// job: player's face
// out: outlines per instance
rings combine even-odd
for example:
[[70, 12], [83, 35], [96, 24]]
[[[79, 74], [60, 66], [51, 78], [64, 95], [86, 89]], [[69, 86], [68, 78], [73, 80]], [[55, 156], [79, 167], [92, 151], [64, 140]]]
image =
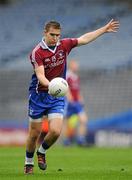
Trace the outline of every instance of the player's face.
[[45, 40], [47, 45], [50, 46], [55, 46], [56, 44], [60, 38], [61, 30], [59, 29], [55, 29], [51, 27], [50, 28], [49, 30], [44, 32]]

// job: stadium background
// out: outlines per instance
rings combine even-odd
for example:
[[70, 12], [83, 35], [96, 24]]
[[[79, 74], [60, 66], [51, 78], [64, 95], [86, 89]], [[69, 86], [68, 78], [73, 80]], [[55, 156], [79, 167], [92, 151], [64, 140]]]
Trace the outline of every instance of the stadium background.
[[94, 143], [98, 146], [131, 146], [132, 142], [132, 94], [132, 55], [131, 51], [132, 43], [132, 26], [131, 22], [132, 18], [132, 2], [127, 0], [74, 0], [64, 1], [66, 0], [27, 0], [8, 0], [6, 1], [2, 0], [0, 6], [0, 89], [0, 145], [13, 144], [25, 144], [26, 132], [28, 122], [27, 109], [28, 87], [32, 72], [32, 68], [28, 59], [28, 55], [32, 48], [41, 40], [44, 23], [49, 20], [54, 19], [60, 22], [63, 28], [62, 37], [77, 37], [85, 32], [90, 31], [102, 26], [112, 18], [118, 19], [120, 22], [120, 29], [118, 33], [114, 34], [104, 35], [94, 42], [88, 45], [73, 50], [69, 57], [69, 58], [74, 58], [80, 63], [81, 86], [82, 92], [85, 98], [85, 108], [88, 113], [89, 118], [88, 129], [88, 140], [90, 143]]

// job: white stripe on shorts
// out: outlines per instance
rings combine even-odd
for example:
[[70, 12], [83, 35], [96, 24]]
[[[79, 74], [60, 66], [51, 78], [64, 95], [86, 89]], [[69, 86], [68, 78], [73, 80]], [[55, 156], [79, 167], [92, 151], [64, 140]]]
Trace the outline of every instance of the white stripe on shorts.
[[52, 113], [48, 114], [48, 119], [51, 120], [57, 118], [63, 119], [63, 114], [59, 113]]
[[[49, 120], [57, 118], [63, 119], [63, 114], [59, 113], [52, 113], [48, 114], [48, 120]], [[47, 118], [47, 116], [43, 116], [43, 117], [36, 119], [32, 119], [34, 118], [29, 117], [29, 121], [32, 122], [37, 122], [35, 123], [42, 122], [44, 118]]]
[[44, 118], [45, 117], [37, 118], [39, 119], [34, 119], [30, 117], [29, 116], [29, 121], [32, 122], [37, 122], [35, 123], [42, 122]]

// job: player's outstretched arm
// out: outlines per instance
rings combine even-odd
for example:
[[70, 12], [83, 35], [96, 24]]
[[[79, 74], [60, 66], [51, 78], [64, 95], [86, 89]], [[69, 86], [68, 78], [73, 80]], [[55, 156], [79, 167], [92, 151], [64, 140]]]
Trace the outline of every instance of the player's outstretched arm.
[[119, 21], [118, 21], [112, 19], [109, 23], [102, 27], [94, 31], [90, 32], [87, 33], [83, 35], [78, 38], [78, 46], [84, 45], [90, 43], [92, 41], [93, 41], [97, 38], [105, 33], [110, 32], [117, 32], [117, 31], [119, 28]]

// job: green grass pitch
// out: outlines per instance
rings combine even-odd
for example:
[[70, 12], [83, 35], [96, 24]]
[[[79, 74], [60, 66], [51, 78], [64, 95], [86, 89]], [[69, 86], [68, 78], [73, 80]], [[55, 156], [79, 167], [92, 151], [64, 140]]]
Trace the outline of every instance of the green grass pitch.
[[34, 180], [128, 180], [132, 180], [132, 148], [98, 148], [94, 147], [86, 148], [80, 148], [75, 146], [73, 147], [65, 147], [54, 145], [47, 153], [47, 159], [48, 167], [46, 171], [39, 170], [37, 166], [36, 155], [35, 156], [35, 160], [34, 175], [24, 175], [23, 170], [25, 151], [25, 147], [0, 147], [0, 180], [10, 180], [8, 179], [17, 180], [23, 180], [27, 179]]

